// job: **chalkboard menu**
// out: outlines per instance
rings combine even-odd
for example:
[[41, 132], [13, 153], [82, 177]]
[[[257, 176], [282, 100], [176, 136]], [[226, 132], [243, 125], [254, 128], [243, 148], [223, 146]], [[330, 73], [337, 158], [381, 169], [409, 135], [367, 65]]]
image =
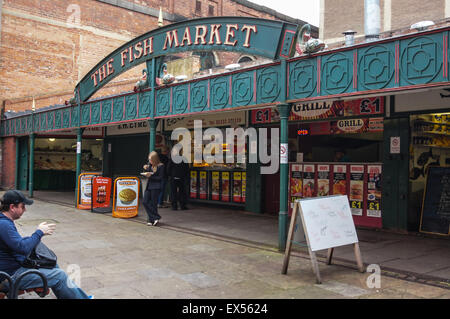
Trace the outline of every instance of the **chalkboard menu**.
[[428, 170], [426, 185], [423, 202], [421, 218], [420, 231], [434, 234], [449, 235], [450, 233], [450, 167], [429, 167]]

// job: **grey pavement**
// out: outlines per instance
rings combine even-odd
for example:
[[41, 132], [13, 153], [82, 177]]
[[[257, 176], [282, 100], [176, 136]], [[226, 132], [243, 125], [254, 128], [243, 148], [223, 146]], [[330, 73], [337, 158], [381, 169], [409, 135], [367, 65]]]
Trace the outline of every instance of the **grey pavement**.
[[[76, 269], [80, 269], [81, 287], [97, 298], [159, 299], [228, 298], [333, 298], [450, 298], [450, 287], [444, 277], [449, 267], [448, 251], [449, 247], [448, 240], [412, 237], [395, 234], [380, 232], [358, 232], [364, 264], [380, 262], [381, 270], [380, 287], [370, 288], [374, 278], [372, 273], [358, 273], [350, 248], [344, 247], [337, 249], [334, 265], [326, 265], [323, 258], [318, 259], [323, 284], [315, 284], [315, 278], [308, 255], [302, 250], [296, 250], [291, 257], [287, 275], [281, 275], [284, 253], [277, 251], [277, 218], [218, 208], [200, 207], [186, 211], [159, 210], [162, 216], [161, 226], [154, 227], [145, 225], [145, 213], [142, 209], [138, 218], [126, 219], [113, 218], [108, 214], [97, 214], [75, 209], [71, 203], [71, 193], [65, 195], [69, 202], [63, 202], [64, 195], [51, 194], [47, 201], [40, 200], [43, 196], [35, 191], [35, 202], [17, 223], [19, 231], [24, 235], [30, 235], [43, 220], [57, 222], [57, 230], [54, 235], [44, 237], [44, 242], [58, 254], [59, 266], [72, 274]], [[424, 271], [424, 277], [414, 275], [414, 271]], [[23, 298], [36, 298], [34, 294], [26, 294]], [[399, 271], [394, 270], [408, 266], [407, 270]], [[431, 274], [435, 277], [422, 280]], [[52, 294], [46, 298], [55, 298]]]

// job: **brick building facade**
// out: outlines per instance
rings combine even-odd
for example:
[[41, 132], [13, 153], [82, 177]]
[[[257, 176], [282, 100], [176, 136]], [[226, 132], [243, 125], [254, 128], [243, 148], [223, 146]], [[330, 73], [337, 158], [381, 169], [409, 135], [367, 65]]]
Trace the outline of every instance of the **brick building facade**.
[[[420, 21], [430, 20], [438, 24], [450, 19], [450, 0], [444, 0], [423, 1], [419, 0], [380, 0], [380, 32], [389, 36], [399, 30], [407, 29], [413, 24]], [[365, 0], [360, 0], [356, 1], [352, 0], [321, 0], [320, 33], [320, 38], [329, 43], [342, 42], [344, 39], [342, 32], [350, 29], [356, 31], [356, 38], [364, 37], [364, 10]]]
[[[136, 0], [132, 1], [122, 0], [2, 0], [0, 4], [0, 104], [3, 112], [31, 110], [34, 99], [36, 109], [57, 104], [63, 104], [73, 96], [73, 90], [82, 77], [103, 58], [115, 49], [133, 38], [158, 27], [159, 12], [162, 8], [164, 25], [195, 18], [213, 16], [245, 16], [281, 20], [302, 25], [306, 22], [286, 16], [266, 7], [260, 6], [245, 0]], [[0, 152], [1, 186], [9, 188], [14, 187], [15, 173], [15, 138], [3, 139]], [[141, 78], [143, 66], [138, 66], [116, 78], [92, 98], [133, 90], [134, 83]], [[237, 61], [236, 54], [224, 53], [220, 59], [221, 66]], [[317, 28], [313, 27], [313, 33], [318, 35]]]

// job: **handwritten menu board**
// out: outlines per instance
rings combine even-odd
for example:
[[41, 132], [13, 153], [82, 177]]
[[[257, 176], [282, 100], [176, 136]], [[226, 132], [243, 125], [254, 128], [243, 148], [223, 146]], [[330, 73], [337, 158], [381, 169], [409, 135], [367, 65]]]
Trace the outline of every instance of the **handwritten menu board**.
[[312, 251], [316, 251], [345, 245], [358, 243], [358, 239], [347, 196], [337, 195], [339, 196], [328, 196], [299, 200], [301, 212], [309, 241], [309, 245]]
[[424, 194], [421, 218], [420, 229], [421, 232], [445, 235], [450, 235], [450, 167], [429, 167], [427, 177], [426, 186]]

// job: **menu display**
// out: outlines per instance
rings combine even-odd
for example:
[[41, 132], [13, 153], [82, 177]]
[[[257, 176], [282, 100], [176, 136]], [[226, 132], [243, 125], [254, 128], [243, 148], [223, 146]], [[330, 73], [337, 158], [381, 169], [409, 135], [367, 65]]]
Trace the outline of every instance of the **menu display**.
[[222, 193], [221, 200], [227, 202], [231, 201], [230, 200], [230, 173], [228, 172], [222, 172]]
[[200, 199], [207, 199], [207, 172], [205, 171], [200, 171], [199, 174], [200, 177], [199, 182], [200, 182], [199, 186], [199, 195]]
[[241, 172], [233, 172], [233, 202], [241, 202], [242, 190], [242, 176]]
[[139, 179], [135, 177], [120, 177], [115, 180], [114, 184], [114, 188], [113, 211], [112, 213], [113, 217], [122, 218], [131, 218], [137, 216], [138, 212], [139, 202]]
[[110, 207], [111, 203], [110, 204], [111, 190], [112, 182], [111, 178], [97, 176], [92, 179], [92, 209], [101, 208], [105, 208]]
[[318, 186], [318, 191], [317, 195], [320, 196], [327, 196], [329, 195], [330, 177], [330, 165], [318, 165], [317, 169], [318, 173], [318, 178], [317, 182]]
[[367, 188], [367, 216], [376, 217], [381, 218], [381, 169], [382, 169], [381, 165], [368, 165], [367, 168], [368, 179]]
[[350, 165], [350, 193], [349, 197], [351, 210], [353, 215], [362, 216], [363, 206], [363, 199], [364, 177], [364, 165]]
[[101, 175], [101, 173], [81, 173], [78, 178], [78, 185], [77, 208], [80, 209], [91, 209], [92, 199], [92, 178], [96, 176]]
[[315, 166], [313, 165], [306, 165], [306, 163], [303, 167], [303, 196], [304, 198], [309, 197], [314, 197], [315, 195]]
[[212, 180], [211, 195], [211, 199], [214, 200], [220, 200], [220, 173], [217, 171], [213, 171], [212, 174]]
[[246, 202], [246, 172], [242, 172], [242, 191], [241, 202], [244, 203]]
[[198, 193], [197, 186], [197, 171], [191, 171], [190, 174], [190, 198], [197, 198], [197, 191]]
[[295, 200], [301, 198], [326, 196], [329, 195], [347, 195], [354, 220], [355, 225], [378, 228], [382, 228], [381, 213], [381, 183], [382, 165], [378, 163], [369, 164], [329, 163], [310, 163], [306, 164], [290, 163], [289, 191], [290, 213], [292, 213], [293, 204]]

